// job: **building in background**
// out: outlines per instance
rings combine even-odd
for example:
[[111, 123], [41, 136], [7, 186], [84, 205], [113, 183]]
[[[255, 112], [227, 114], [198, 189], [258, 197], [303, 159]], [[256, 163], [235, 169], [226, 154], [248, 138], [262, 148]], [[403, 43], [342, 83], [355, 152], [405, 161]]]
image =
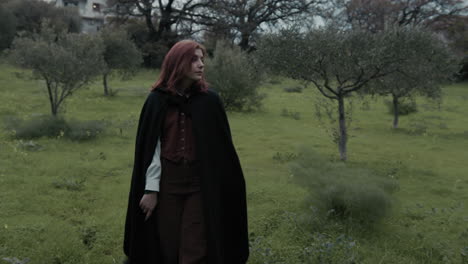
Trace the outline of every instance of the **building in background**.
[[94, 33], [100, 30], [103, 26], [105, 22], [106, 17], [104, 11], [106, 7], [106, 0], [49, 0], [49, 2], [55, 3], [56, 6], [61, 7], [76, 7], [82, 19], [82, 32], [89, 33]]

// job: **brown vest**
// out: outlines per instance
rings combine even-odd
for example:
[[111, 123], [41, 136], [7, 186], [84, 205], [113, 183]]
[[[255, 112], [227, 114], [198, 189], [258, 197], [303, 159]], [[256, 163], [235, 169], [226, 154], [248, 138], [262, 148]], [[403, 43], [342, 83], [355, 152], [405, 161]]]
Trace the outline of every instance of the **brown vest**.
[[195, 153], [194, 139], [192, 129], [192, 119], [184, 113], [179, 111], [176, 107], [172, 106], [168, 108], [165, 120], [163, 126], [163, 131], [161, 139], [161, 156], [164, 158], [174, 162], [192, 162], [196, 160]]

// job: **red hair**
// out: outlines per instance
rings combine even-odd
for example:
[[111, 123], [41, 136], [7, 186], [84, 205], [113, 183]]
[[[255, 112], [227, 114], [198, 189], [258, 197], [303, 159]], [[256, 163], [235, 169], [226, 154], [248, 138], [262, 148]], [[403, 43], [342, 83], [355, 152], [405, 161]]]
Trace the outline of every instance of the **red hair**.
[[[152, 86], [152, 90], [159, 89], [165, 89], [174, 94], [176, 94], [176, 88], [185, 75], [190, 69], [193, 57], [196, 49], [202, 50], [203, 56], [206, 56], [206, 49], [200, 44], [191, 40], [183, 40], [176, 43], [169, 51], [166, 55], [162, 64], [160, 75], [156, 83]], [[203, 74], [201, 79], [195, 82], [192, 87], [196, 90], [206, 92], [208, 88], [208, 85]]]

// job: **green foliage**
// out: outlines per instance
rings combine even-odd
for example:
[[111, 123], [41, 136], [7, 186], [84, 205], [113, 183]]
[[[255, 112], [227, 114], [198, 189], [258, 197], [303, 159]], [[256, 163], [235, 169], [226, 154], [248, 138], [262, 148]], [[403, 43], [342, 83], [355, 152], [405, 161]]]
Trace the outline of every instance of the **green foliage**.
[[129, 38], [124, 30], [120, 30], [115, 28], [105, 28], [100, 31], [100, 37], [102, 38], [104, 47], [103, 58], [105, 66], [102, 70], [104, 89], [104, 94], [106, 95], [115, 96], [117, 92], [109, 88], [107, 80], [108, 76], [114, 72], [115, 73], [121, 76], [122, 80], [128, 79], [135, 75], [142, 61], [141, 53], [140, 52], [135, 45]]
[[71, 140], [80, 141], [88, 140], [93, 139], [103, 132], [107, 125], [104, 121], [100, 120], [96, 120], [82, 121], [71, 120], [68, 124], [68, 130], [65, 136]]
[[392, 203], [391, 193], [398, 187], [396, 182], [391, 178], [384, 178], [366, 169], [350, 167], [344, 163], [340, 162], [332, 162], [315, 152], [305, 149], [303, 149], [297, 160], [291, 164], [292, 173], [295, 180], [299, 185], [309, 189], [310, 194], [310, 198], [317, 207], [321, 210], [324, 215], [330, 216], [355, 223], [366, 225], [376, 223], [389, 213]]
[[[402, 29], [395, 29], [389, 30], [389, 34], [405, 40], [394, 48], [400, 49], [404, 59], [398, 60], [395, 64], [395, 69], [392, 73], [372, 81], [366, 90], [368, 93], [383, 95], [391, 95], [398, 105], [399, 111], [395, 113], [394, 127], [398, 127], [398, 114], [406, 115], [416, 110], [416, 106], [410, 102], [403, 106], [404, 99], [414, 101], [414, 96], [422, 96], [436, 100], [440, 100], [442, 96], [441, 89], [441, 85], [450, 81], [458, 70], [456, 66], [456, 61], [453, 55], [445, 44], [434, 34], [418, 28], [407, 28]], [[394, 108], [392, 104], [391, 109]]]
[[240, 111], [245, 110], [249, 111], [259, 109], [264, 96], [258, 92], [258, 88], [261, 82], [262, 77], [254, 63], [245, 53], [241, 51], [239, 47], [230, 47], [227, 43], [219, 41], [216, 46], [213, 58], [207, 60], [206, 75], [208, 81], [219, 94], [222, 99], [227, 110]]
[[345, 94], [351, 92], [358, 85], [362, 85], [378, 75], [387, 73], [393, 70], [394, 59], [403, 57], [394, 50], [391, 54], [387, 54], [393, 47], [399, 39], [393, 39], [389, 34], [371, 34], [367, 32], [355, 30], [341, 30], [331, 27], [310, 30], [304, 33], [296, 29], [284, 30], [278, 33], [266, 35], [260, 40], [256, 54], [260, 60], [264, 64], [275, 73], [306, 82], [311, 82], [328, 97], [333, 97], [340, 93]]
[[457, 75], [458, 80], [463, 81], [464, 81], [468, 80], [468, 55], [467, 55], [461, 60], [460, 65], [460, 69]]
[[85, 246], [89, 249], [91, 249], [96, 241], [96, 235], [98, 231], [95, 226], [85, 226], [80, 228], [81, 236], [82, 241]]
[[30, 36], [41, 31], [42, 30], [41, 25], [45, 20], [49, 20], [51, 29], [55, 32], [59, 32], [63, 31], [77, 33], [81, 31], [81, 18], [76, 8], [64, 7], [56, 7], [54, 3], [50, 3], [39, 0], [15, 0], [3, 5], [13, 13], [17, 21], [16, 25], [15, 32], [22, 32], [22, 33]]
[[[27, 120], [23, 120], [16, 117], [9, 117], [5, 118], [5, 128], [10, 131], [15, 138], [22, 139], [30, 139], [44, 137], [54, 138], [65, 137], [75, 141], [83, 141], [93, 139], [103, 132], [106, 126], [106, 124], [102, 121], [95, 120], [87, 121], [81, 121], [71, 120], [70, 122], [66, 122], [62, 117], [42, 116]], [[30, 141], [27, 145], [26, 143], [21, 144], [21, 147], [35, 150], [39, 147]]]
[[281, 116], [291, 118], [295, 120], [300, 120], [300, 112], [292, 111], [289, 110], [285, 108], [283, 108], [281, 112]]
[[84, 188], [84, 184], [86, 180], [83, 178], [67, 177], [63, 177], [58, 179], [57, 179], [52, 182], [52, 186], [59, 189], [64, 189], [72, 191], [82, 191]]
[[48, 22], [43, 22], [41, 33], [32, 37], [23, 37], [15, 39], [9, 55], [11, 61], [18, 66], [32, 70], [33, 78], [45, 81], [49, 101], [51, 108], [52, 115], [57, 115], [60, 107], [65, 99], [78, 89], [89, 83], [93, 78], [99, 74], [104, 66], [102, 57], [103, 49], [103, 44], [101, 40], [92, 35], [68, 33], [62, 32], [56, 34], [48, 26]]
[[303, 87], [297, 86], [293, 87], [287, 87], [283, 88], [284, 91], [290, 93], [302, 93], [303, 89]]
[[0, 52], [7, 48], [9, 48], [12, 42], [16, 32], [16, 19], [15, 17], [10, 10], [4, 7], [4, 6], [0, 4]]
[[103, 55], [106, 66], [104, 71], [108, 72], [115, 69], [123, 79], [127, 79], [135, 74], [142, 61], [141, 54], [132, 41], [128, 37], [126, 32], [122, 30], [114, 28], [105, 28], [100, 31], [100, 35], [103, 41], [104, 47]]
[[273, 155], [272, 159], [277, 162], [284, 163], [289, 162], [298, 158], [298, 154], [290, 152], [277, 152]]
[[[398, 105], [398, 114], [401, 115], [407, 115], [418, 112], [418, 110], [417, 105], [415, 100], [408, 100], [404, 101], [400, 101]], [[386, 100], [385, 103], [386, 104], [388, 109], [388, 113], [393, 115], [395, 110], [393, 102], [389, 100]]]
[[52, 138], [59, 137], [69, 130], [68, 126], [66, 122], [63, 118], [50, 116], [42, 116], [27, 120], [23, 120], [19, 118], [15, 117], [9, 117], [5, 118], [5, 128], [11, 132], [15, 138], [20, 139], [30, 139], [42, 137], [50, 137]]
[[21, 260], [15, 257], [11, 258], [1, 258], [5, 261], [12, 264], [25, 264], [29, 263], [30, 259], [28, 258], [24, 258], [26, 259]]

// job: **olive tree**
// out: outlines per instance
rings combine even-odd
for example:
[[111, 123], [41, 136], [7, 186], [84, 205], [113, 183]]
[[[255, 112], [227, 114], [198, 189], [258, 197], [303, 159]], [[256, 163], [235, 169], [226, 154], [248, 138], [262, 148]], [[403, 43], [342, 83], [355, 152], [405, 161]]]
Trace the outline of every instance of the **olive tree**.
[[227, 110], [242, 111], [252, 111], [261, 107], [261, 102], [264, 96], [258, 92], [258, 88], [262, 80], [262, 75], [256, 66], [259, 65], [237, 46], [233, 46], [224, 41], [218, 41], [212, 58], [208, 58], [206, 62], [207, 64], [206, 76], [208, 81], [219, 94], [223, 101], [224, 105]]
[[103, 57], [105, 64], [102, 70], [103, 83], [104, 89], [104, 95], [109, 95], [108, 76], [113, 73], [120, 75], [122, 79], [127, 79], [133, 76], [142, 62], [142, 57], [140, 52], [135, 45], [129, 38], [125, 31], [116, 29], [106, 28], [101, 31], [100, 34], [104, 46]]
[[433, 99], [441, 99], [441, 85], [449, 81], [457, 70], [455, 60], [444, 43], [437, 38], [430, 32], [417, 29], [415, 29], [405, 34], [407, 41], [411, 46], [399, 51], [404, 54], [408, 59], [396, 65], [397, 70], [393, 73], [373, 81], [367, 90], [372, 94], [389, 95], [392, 97], [393, 112], [393, 128], [397, 128], [399, 121], [399, 106], [403, 99], [410, 99], [417, 95], [424, 96]]
[[52, 115], [57, 116], [60, 107], [66, 98], [72, 95], [72, 93], [87, 84], [100, 73], [104, 65], [102, 58], [103, 46], [102, 41], [94, 36], [83, 34], [61, 32], [56, 34], [44, 22], [40, 34], [33, 35], [33, 37], [24, 37], [15, 39], [10, 50], [9, 55], [11, 61], [18, 66], [31, 70], [34, 78], [45, 82]]
[[396, 29], [374, 34], [367, 31], [353, 30], [342, 30], [332, 27], [325, 27], [303, 33], [298, 30], [286, 30], [276, 34], [267, 35], [260, 41], [258, 55], [263, 62], [275, 72], [292, 78], [312, 83], [324, 97], [337, 102], [338, 130], [339, 139], [338, 144], [341, 160], [345, 161], [347, 157], [347, 130], [345, 104], [346, 98], [367, 86], [371, 81], [376, 80], [399, 70], [398, 66], [411, 59], [411, 54], [417, 54], [418, 50], [411, 45], [415, 38], [411, 36], [413, 30]]

